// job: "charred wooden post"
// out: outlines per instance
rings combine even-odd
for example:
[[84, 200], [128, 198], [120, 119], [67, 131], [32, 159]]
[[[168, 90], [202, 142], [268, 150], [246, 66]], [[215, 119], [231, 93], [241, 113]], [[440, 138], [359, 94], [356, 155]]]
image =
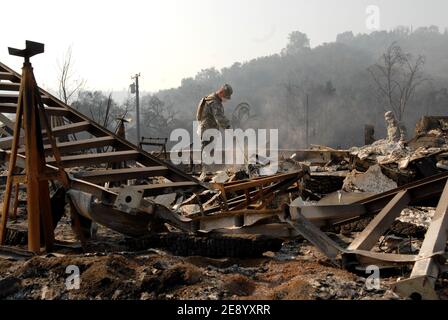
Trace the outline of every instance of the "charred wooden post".
[[374, 136], [375, 130], [373, 125], [368, 125], [366, 124], [364, 128], [364, 135], [365, 145], [369, 145], [376, 141], [375, 140]]
[[[48, 180], [58, 178], [66, 186], [68, 186], [68, 179], [62, 168], [58, 170], [59, 176], [49, 173], [46, 165], [41, 121], [43, 121], [43, 127], [46, 131], [46, 137], [52, 147], [56, 165], [59, 169], [60, 157], [48, 119], [44, 111], [44, 106], [34, 77], [32, 65], [29, 60], [32, 56], [45, 52], [43, 44], [30, 41], [26, 41], [26, 48], [22, 50], [9, 48], [9, 54], [22, 57], [26, 60], [23, 65], [16, 115], [15, 127], [10, 159], [0, 227], [0, 244], [4, 244], [5, 240], [7, 221], [10, 211], [13, 186], [15, 185], [17, 192], [19, 182], [26, 185], [28, 199], [27, 203], [28, 227], [28, 250], [40, 254], [42, 244], [50, 251], [54, 241], [54, 228], [52, 218], [49, 186]], [[20, 175], [15, 174], [22, 125], [24, 130], [25, 160], [25, 175]], [[43, 237], [40, 236], [43, 230]]]
[[[122, 117], [119, 117], [115, 119], [118, 121], [118, 125], [115, 134], [119, 137], [125, 140], [126, 138], [125, 123], [131, 122], [130, 121], [130, 119], [126, 119], [124, 114]], [[127, 167], [126, 161], [121, 162], [117, 163], [112, 163], [111, 165], [112, 169], [122, 169]], [[110, 182], [109, 186], [112, 187], [118, 187], [121, 185], [125, 185], [129, 182], [126, 180], [119, 180], [121, 181]]]

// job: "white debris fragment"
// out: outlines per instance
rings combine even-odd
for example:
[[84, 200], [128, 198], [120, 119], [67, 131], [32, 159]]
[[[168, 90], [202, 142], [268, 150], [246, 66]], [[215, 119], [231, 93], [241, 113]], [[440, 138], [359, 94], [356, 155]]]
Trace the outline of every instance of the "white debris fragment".
[[268, 165], [271, 161], [269, 158], [265, 157], [262, 156], [257, 154], [252, 154], [249, 159], [249, 163], [258, 164], [264, 166]]
[[385, 164], [395, 162], [407, 157], [411, 155], [411, 150], [399, 142], [389, 141], [383, 139], [374, 142], [373, 144], [361, 147], [354, 147], [350, 149], [350, 154], [357, 156], [360, 160], [364, 160], [368, 158], [375, 160], [380, 164]]
[[176, 200], [177, 194], [175, 193], [171, 193], [169, 194], [165, 194], [155, 197], [154, 202], [163, 205], [167, 207], [170, 207], [172, 203]]
[[402, 210], [400, 217], [396, 220], [406, 223], [410, 223], [414, 225], [423, 227], [428, 228], [430, 224], [435, 212], [435, 208], [429, 207], [409, 207]]
[[183, 214], [183, 215], [187, 216], [199, 211], [200, 211], [200, 206], [196, 204], [191, 204], [189, 205], [185, 205], [180, 208], [180, 209]]
[[444, 169], [444, 170], [448, 170], [448, 160], [442, 160], [440, 161], [436, 164], [437, 168]]
[[369, 168], [365, 173], [361, 173], [355, 170], [348, 174], [344, 181], [342, 189], [346, 191], [356, 191], [367, 192], [380, 193], [388, 191], [397, 188], [397, 183], [387, 177], [383, 174], [379, 165], [374, 165]]
[[224, 171], [217, 171], [215, 175], [212, 179], [211, 182], [214, 183], [223, 183], [227, 182], [230, 178], [230, 176]]

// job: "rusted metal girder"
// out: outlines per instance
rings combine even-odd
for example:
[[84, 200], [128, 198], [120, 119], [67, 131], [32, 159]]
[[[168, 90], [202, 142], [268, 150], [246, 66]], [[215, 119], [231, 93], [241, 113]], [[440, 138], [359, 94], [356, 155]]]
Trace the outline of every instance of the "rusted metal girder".
[[293, 221], [288, 213], [283, 216], [281, 220], [290, 224], [297, 232], [314, 245], [323, 253], [328, 257], [334, 261], [339, 254], [353, 255], [360, 259], [365, 263], [370, 264], [376, 264], [381, 265], [385, 263], [391, 265], [409, 264], [414, 262], [418, 259], [417, 255], [391, 254], [379, 253], [366, 250], [351, 250], [343, 248], [330, 238], [313, 223], [300, 213], [297, 213], [296, 217]]
[[[48, 115], [55, 116], [65, 116], [69, 115], [69, 111], [60, 107], [47, 107], [47, 106], [43, 109], [45, 109], [45, 113]], [[0, 103], [0, 113], [13, 114], [15, 114], [17, 110], [17, 104], [15, 103]]]
[[448, 178], [448, 171], [440, 174], [414, 182], [386, 192], [366, 198], [351, 204], [335, 205], [316, 205], [308, 206], [293, 202], [290, 206], [291, 215], [294, 216], [295, 212], [300, 212], [308, 219], [321, 226], [326, 225], [336, 225], [349, 223], [378, 213], [401, 191], [406, 190], [410, 199], [408, 204], [412, 206], [418, 205], [423, 201], [430, 199], [438, 199], [443, 191], [446, 182]]
[[[418, 295], [422, 299], [438, 299], [434, 289], [436, 280], [440, 272], [441, 267], [445, 261], [445, 255], [448, 233], [448, 187], [447, 174], [442, 174], [370, 198], [364, 201], [364, 207], [359, 207], [360, 204], [344, 206], [340, 207], [352, 209], [346, 212], [346, 216], [355, 216], [353, 209], [355, 207], [362, 210], [362, 214], [373, 213], [366, 210], [378, 207], [378, 202], [383, 202], [385, 198], [390, 200], [368, 225], [352, 242], [347, 249], [341, 248], [313, 223], [296, 207], [289, 211], [285, 219], [300, 234], [312, 243], [331, 259], [335, 259], [341, 253], [344, 265], [348, 266], [354, 264], [375, 264], [379, 266], [392, 266], [402, 264], [414, 264], [413, 270], [409, 279], [401, 281], [395, 285], [395, 290], [400, 294], [406, 297]], [[379, 253], [370, 251], [378, 243], [379, 237], [385, 233], [407, 205], [416, 201], [415, 197], [429, 197], [439, 196], [439, 203], [418, 255], [408, 255]], [[444, 182], [444, 188], [440, 191], [440, 182]]]
[[395, 196], [374, 218], [368, 225], [356, 238], [347, 249], [352, 250], [370, 250], [377, 244], [380, 237], [390, 227], [397, 217], [399, 217], [402, 210], [407, 206], [411, 199], [407, 190], [402, 190], [395, 195]]
[[[275, 195], [285, 191], [293, 184], [300, 181], [304, 174], [301, 170], [296, 172], [281, 174], [265, 177], [261, 177], [249, 180], [237, 181], [222, 184], [216, 183], [211, 184], [211, 188], [219, 190], [223, 201], [224, 211], [232, 211], [246, 209], [257, 203], [256, 209], [264, 209], [274, 199]], [[240, 193], [244, 194], [244, 201], [240, 201], [239, 203], [233, 205], [231, 198], [228, 202], [229, 194]]]
[[419, 294], [418, 298], [427, 299], [438, 299], [435, 289], [435, 283], [440, 272], [441, 266], [446, 262], [442, 255], [446, 250], [448, 231], [448, 182], [447, 182], [433, 217], [418, 255], [419, 259], [414, 265], [412, 272], [409, 279], [402, 280], [395, 285], [395, 290], [402, 295], [407, 297], [411, 297]]
[[102, 183], [134, 179], [141, 178], [142, 176], [146, 177], [150, 177], [163, 176], [169, 169], [165, 166], [156, 166], [152, 167], [131, 168], [117, 169], [110, 169], [96, 170], [77, 173], [73, 174], [76, 178], [98, 184]]

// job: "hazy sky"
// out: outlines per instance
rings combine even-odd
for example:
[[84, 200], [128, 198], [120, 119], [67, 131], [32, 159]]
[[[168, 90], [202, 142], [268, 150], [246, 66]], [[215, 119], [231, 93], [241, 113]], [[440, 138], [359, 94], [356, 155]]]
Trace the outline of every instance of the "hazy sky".
[[355, 33], [368, 33], [366, 8], [370, 5], [376, 5], [380, 10], [380, 29], [390, 29], [398, 25], [419, 26], [438, 25], [442, 30], [447, 27], [448, 0], [283, 0], [131, 0], [19, 0], [5, 1], [0, 6], [2, 29], [0, 36], [0, 61], [19, 71], [21, 64], [20, 58], [8, 56], [7, 46], [22, 48], [26, 39], [46, 43], [46, 52], [32, 59], [38, 83], [47, 88], [57, 87], [58, 60], [60, 63], [68, 47], [72, 46], [76, 72], [87, 80], [87, 89], [116, 90], [128, 89], [131, 75], [140, 72], [142, 90], [152, 91], [179, 86], [182, 78], [193, 76], [201, 69], [214, 66], [220, 69], [237, 61], [242, 62], [261, 56], [277, 53], [286, 45], [288, 33], [296, 29], [308, 34], [313, 47], [324, 42], [334, 41], [338, 33], [351, 30]]

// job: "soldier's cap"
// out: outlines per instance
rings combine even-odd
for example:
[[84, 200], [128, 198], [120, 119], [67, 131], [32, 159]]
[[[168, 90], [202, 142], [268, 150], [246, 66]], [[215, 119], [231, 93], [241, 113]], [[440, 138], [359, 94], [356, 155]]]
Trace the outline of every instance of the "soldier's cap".
[[224, 84], [221, 89], [224, 93], [224, 97], [227, 99], [231, 99], [231, 95], [233, 94], [233, 90], [231, 86], [228, 84]]
[[388, 119], [393, 119], [394, 117], [394, 115], [392, 111], [387, 111], [385, 114], [385, 118]]

